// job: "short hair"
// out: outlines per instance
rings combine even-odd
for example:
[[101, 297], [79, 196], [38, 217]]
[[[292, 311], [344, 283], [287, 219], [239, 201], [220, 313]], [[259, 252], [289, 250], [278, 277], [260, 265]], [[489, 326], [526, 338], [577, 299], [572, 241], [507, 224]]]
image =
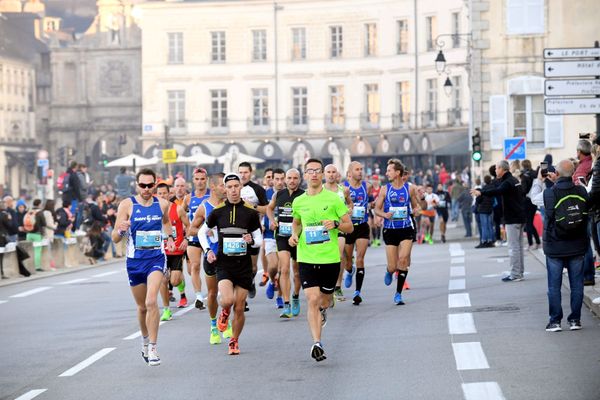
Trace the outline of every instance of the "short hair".
[[322, 161], [322, 160], [315, 158], [310, 158], [305, 162], [304, 167], [306, 170], [307, 165], [311, 163], [319, 163], [321, 166], [322, 169], [324, 165]]
[[122, 174], [126, 173], [126, 167], [121, 167], [120, 169], [120, 173], [122, 173]]
[[70, 169], [78, 168], [77, 167], [78, 164], [77, 161], [71, 161], [70, 164]]
[[156, 174], [152, 169], [148, 168], [142, 168], [136, 175], [136, 182], [139, 182], [139, 177], [142, 175], [151, 175], [156, 183]]
[[239, 162], [238, 169], [243, 167], [247, 167], [251, 173], [253, 170], [252, 165], [248, 162], [245, 161], [240, 163]]
[[287, 173], [281, 168], [277, 168], [273, 169], [273, 171], [274, 176], [276, 174], [281, 174], [285, 175]]
[[526, 159], [524, 159], [521, 163], [521, 167], [524, 169], [532, 169], [532, 164], [530, 160]]
[[485, 175], [484, 177], [484, 181], [486, 185], [490, 184], [492, 181], [492, 177], [489, 175]]
[[494, 164], [495, 165], [490, 166], [488, 170], [491, 176], [495, 178], [496, 176], [496, 165]]
[[285, 172], [286, 178], [289, 173], [297, 173], [300, 177], [301, 175], [300, 171], [296, 168], [291, 168], [289, 169]]
[[270, 167], [267, 167], [264, 171], [264, 175], [265, 175], [269, 172], [274, 172], [274, 169]]
[[497, 168], [501, 168], [506, 171], [509, 171], [509, 164], [507, 160], [501, 160], [497, 162], [496, 167]]
[[32, 204], [34, 208], [35, 207], [39, 207], [41, 205], [42, 201], [41, 199], [34, 199]]
[[567, 159], [560, 161], [556, 167], [556, 170], [560, 178], [561, 177], [569, 177], [569, 178], [573, 176], [575, 169], [575, 167], [572, 161], [568, 159]]
[[209, 179], [209, 184], [217, 185], [219, 182], [223, 182], [223, 177], [224, 179], [225, 175], [223, 172], [219, 172], [211, 175]]
[[590, 155], [592, 150], [592, 145], [588, 140], [582, 139], [578, 141], [577, 150], [580, 152], [585, 155]]
[[167, 183], [163, 181], [164, 182], [160, 182], [156, 187], [157, 192], [159, 190], [157, 189], [163, 188], [167, 188], [168, 191], [170, 188], [170, 187]]
[[391, 158], [393, 159], [388, 160], [387, 165], [393, 165], [395, 170], [401, 172], [401, 175], [404, 175], [405, 170], [406, 172], [406, 168], [404, 165], [400, 160], [396, 158]]

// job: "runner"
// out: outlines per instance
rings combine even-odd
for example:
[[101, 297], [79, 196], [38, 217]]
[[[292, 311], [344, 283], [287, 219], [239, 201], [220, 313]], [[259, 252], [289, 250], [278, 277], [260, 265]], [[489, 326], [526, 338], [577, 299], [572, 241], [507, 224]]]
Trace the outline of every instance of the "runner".
[[384, 219], [383, 239], [386, 246], [387, 268], [384, 281], [387, 287], [392, 283], [394, 271], [398, 271], [397, 286], [394, 301], [396, 305], [403, 305], [402, 292], [410, 264], [410, 256], [415, 235], [415, 224], [411, 214], [420, 210], [416, 200], [416, 185], [409, 185], [408, 182], [403, 183], [403, 177], [405, 168], [399, 159], [389, 159], [386, 172], [389, 182], [386, 186], [382, 188], [375, 205], [375, 213]]
[[169, 218], [169, 203], [152, 195], [156, 181], [156, 173], [150, 169], [143, 169], [135, 176], [139, 194], [123, 200], [119, 204], [115, 226], [118, 227], [112, 233], [112, 239], [114, 243], [118, 243], [127, 235], [127, 254], [126, 265], [132, 293], [137, 305], [137, 312], [142, 338], [142, 356], [149, 366], [160, 366], [160, 360], [157, 350], [157, 342], [159, 323], [159, 313], [157, 303], [157, 296], [166, 271], [166, 264], [164, 244], [162, 237], [164, 232], [167, 236], [167, 251], [174, 251], [173, 231]]
[[[341, 176], [335, 165], [330, 164], [325, 167], [325, 182], [324, 187], [329, 190], [337, 194], [340, 199], [345, 203], [349, 210], [352, 210], [353, 204], [348, 187], [340, 184]], [[341, 289], [343, 275], [346, 267], [346, 260], [344, 255], [346, 239], [345, 234], [338, 232], [338, 245], [341, 259], [340, 272], [335, 287], [334, 298], [338, 301], [345, 301], [345, 299], [342, 288]]]
[[433, 188], [431, 184], [428, 184], [425, 189], [426, 190], [425, 197], [425, 206], [421, 213], [421, 230], [420, 234], [422, 235], [419, 243], [426, 242], [433, 245], [433, 237], [435, 225], [436, 208], [439, 203], [439, 197], [433, 193]]
[[[217, 173], [212, 175], [209, 180], [210, 194], [209, 198], [202, 202], [195, 214], [190, 229], [190, 235], [198, 236], [199, 229], [213, 210], [221, 205], [226, 197], [225, 187], [223, 181], [225, 174], [221, 173]], [[210, 322], [210, 333], [209, 344], [221, 344], [221, 339], [217, 325], [217, 318], [218, 304], [217, 300], [218, 288], [216, 273], [216, 265], [207, 260], [208, 250], [203, 261], [207, 291], [207, 307], [209, 312]], [[207, 232], [205, 245], [207, 244], [214, 254], [218, 254], [218, 235], [216, 229]], [[223, 333], [223, 338], [230, 338], [232, 335], [230, 323], [227, 328]], [[203, 238], [199, 238], [200, 243], [203, 243]]]
[[381, 228], [382, 222], [381, 218], [374, 214], [373, 206], [378, 196], [381, 189], [379, 175], [372, 175], [372, 185], [371, 194], [373, 201], [369, 210], [369, 225], [371, 228], [371, 243], [373, 247], [379, 247], [381, 244]]
[[345, 253], [346, 261], [346, 275], [344, 284], [346, 288], [351, 287], [354, 269], [352, 263], [352, 257], [356, 246], [356, 289], [353, 296], [353, 304], [358, 306], [362, 302], [361, 291], [364, 279], [365, 270], [364, 265], [364, 259], [369, 243], [370, 230], [368, 223], [369, 194], [371, 189], [370, 185], [363, 180], [363, 166], [360, 162], [354, 161], [350, 163], [349, 170], [350, 179], [345, 182], [345, 186], [349, 188], [350, 196], [353, 203], [351, 218], [354, 228], [351, 234], [346, 235]]
[[[299, 315], [300, 311], [299, 291], [301, 286], [296, 251], [296, 247], [291, 247], [288, 241], [292, 233], [293, 212], [292, 205], [294, 199], [303, 194], [304, 190], [300, 189], [300, 173], [297, 169], [293, 168], [287, 171], [285, 175], [286, 188], [278, 191], [269, 204], [266, 211], [276, 230], [277, 253], [279, 269], [279, 287], [283, 296], [284, 306], [279, 318], [289, 318]], [[290, 305], [290, 293], [291, 289], [290, 270], [290, 258], [292, 261], [292, 267], [294, 275], [294, 291], [292, 297], [292, 302]]]
[[[217, 322], [218, 329], [223, 332], [227, 329], [232, 305], [235, 316], [232, 322], [233, 333], [229, 343], [229, 355], [236, 355], [240, 353], [238, 341], [244, 325], [245, 319], [244, 313], [246, 298], [251, 287], [253, 278], [251, 258], [247, 248], [251, 246], [258, 249], [261, 245], [263, 240], [259, 216], [255, 210], [242, 200], [241, 195], [242, 186], [240, 177], [235, 174], [227, 174], [223, 179], [225, 186], [227, 198], [225, 202], [213, 209], [206, 221], [202, 226], [198, 235], [203, 244], [208, 249], [207, 258], [208, 263], [216, 263], [216, 273], [222, 310]], [[209, 246], [207, 236], [208, 230], [216, 227], [218, 232], [219, 244], [217, 255]]]
[[[187, 184], [184, 178], [178, 177], [174, 183], [174, 196], [169, 200], [172, 202], [183, 208], [185, 212], [185, 198], [187, 194]], [[188, 305], [186, 296], [185, 291], [185, 275], [182, 269], [181, 278], [181, 283], [177, 287], [179, 291], [180, 295], [180, 300], [178, 304], [178, 308], [184, 308]], [[172, 287], [169, 281], [169, 287], [170, 291], [169, 296], [172, 297]], [[185, 257], [187, 264], [187, 250], [183, 256]], [[189, 218], [186, 217], [189, 223]]]
[[267, 255], [267, 269], [269, 280], [266, 290], [266, 295], [268, 299], [273, 299], [276, 288], [279, 293], [276, 300], [277, 308], [284, 308], [284, 303], [281, 294], [281, 288], [278, 283], [279, 269], [279, 261], [277, 251], [277, 245], [274, 231], [276, 228], [275, 221], [275, 217], [272, 213], [270, 214], [268, 210], [275, 193], [281, 190], [285, 189], [285, 171], [277, 167], [273, 172], [273, 187], [267, 189], [267, 196], [270, 202], [267, 208], [267, 214], [264, 218], [264, 237], [263, 246]]
[[[158, 197], [169, 202], [169, 208], [168, 215], [174, 233], [175, 247], [173, 251], [166, 250], [167, 264], [167, 275], [164, 280], [160, 290], [163, 302], [163, 312], [161, 317], [161, 321], [172, 320], [172, 313], [169, 306], [170, 295], [169, 292], [169, 283], [175, 287], [181, 284], [183, 277], [183, 260], [187, 247], [187, 239], [184, 234], [189, 228], [189, 221], [183, 208], [174, 203], [169, 201], [170, 193], [169, 185], [164, 182], [160, 182], [156, 187], [156, 193]], [[183, 294], [183, 299], [185, 299], [185, 294]]]
[[[274, 233], [270, 228], [268, 219], [265, 214], [262, 220], [263, 226], [263, 245], [260, 250], [261, 261], [263, 268], [263, 273], [259, 286], [264, 287], [269, 281], [268, 269], [269, 265], [268, 256], [266, 246], [268, 242], [272, 247], [269, 249], [273, 255], [276, 252], [274, 238]], [[274, 175], [273, 168], [265, 168], [262, 185], [266, 192], [267, 201], [269, 202], [275, 192], [273, 188], [274, 184]], [[276, 254], [271, 257], [276, 258]], [[269, 241], [266, 240], [268, 237]]]
[[444, 244], [446, 241], [445, 232], [446, 234], [446, 227], [449, 216], [448, 209], [451, 208], [451, 202], [452, 202], [450, 193], [444, 190], [442, 183], [438, 184], [436, 193], [439, 199], [439, 201], [436, 209], [437, 213], [440, 218], [440, 227], [441, 239]]
[[[203, 250], [197, 236], [189, 236], [187, 252], [188, 258], [188, 272], [191, 276], [196, 298], [195, 303], [195, 307], [202, 311], [205, 307], [203, 301], [204, 297], [202, 293], [202, 282], [200, 276], [200, 269]], [[210, 192], [207, 188], [207, 173], [204, 168], [198, 167], [193, 171], [193, 179], [194, 189], [192, 193], [187, 195], [185, 199], [185, 208], [188, 212], [188, 216], [189, 220], [193, 220], [196, 211], [201, 203], [209, 197]]]
[[289, 245], [298, 247], [297, 252], [301, 281], [308, 305], [307, 317], [312, 337], [314, 343], [311, 348], [311, 357], [318, 362], [327, 359], [321, 341], [321, 332], [327, 321], [327, 309], [331, 303], [336, 281], [339, 274], [340, 264], [340, 255], [337, 243], [338, 230], [347, 233], [352, 233], [353, 227], [347, 208], [339, 196], [323, 187], [323, 162], [317, 159], [310, 159], [305, 163], [304, 177], [308, 184], [307, 191], [292, 202], [293, 216], [292, 235], [289, 240]]

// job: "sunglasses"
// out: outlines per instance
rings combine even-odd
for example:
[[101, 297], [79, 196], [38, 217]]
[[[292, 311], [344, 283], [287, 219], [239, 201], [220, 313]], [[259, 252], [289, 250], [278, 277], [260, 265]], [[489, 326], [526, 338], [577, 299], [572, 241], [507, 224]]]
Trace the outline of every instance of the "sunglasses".
[[138, 183], [138, 186], [143, 189], [150, 189], [154, 187], [155, 183], [147, 183], [149, 184], [142, 183]]

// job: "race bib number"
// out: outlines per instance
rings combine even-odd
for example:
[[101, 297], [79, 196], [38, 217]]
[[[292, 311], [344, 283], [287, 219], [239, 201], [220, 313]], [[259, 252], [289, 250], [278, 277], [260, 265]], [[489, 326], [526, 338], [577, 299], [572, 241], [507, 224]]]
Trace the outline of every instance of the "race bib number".
[[408, 218], [408, 207], [406, 206], [402, 206], [400, 207], [391, 207], [390, 206], [389, 211], [393, 213], [392, 218], [392, 220], [404, 220]]
[[172, 227], [173, 239], [176, 240], [177, 238], [177, 230], [175, 225], [172, 225]]
[[444, 200], [440, 200], [438, 204], [438, 207], [441, 208], [446, 208], [446, 201]]
[[329, 237], [329, 231], [325, 230], [324, 226], [320, 225], [321, 226], [311, 226], [304, 229], [305, 233], [306, 243], [310, 245], [322, 243], [329, 242], [330, 238]]
[[246, 255], [247, 249], [247, 243], [241, 238], [223, 238], [223, 254], [230, 256], [239, 256]]
[[278, 232], [279, 236], [284, 236], [288, 237], [291, 236], [292, 232], [292, 223], [280, 222], [278, 226]]
[[161, 248], [162, 236], [162, 232], [158, 230], [156, 231], [137, 231], [136, 235], [135, 246], [136, 249], [144, 250], [159, 249]]
[[353, 208], [351, 219], [354, 220], [363, 220], [365, 216], [366, 212], [366, 210], [364, 206], [356, 206], [356, 204]]

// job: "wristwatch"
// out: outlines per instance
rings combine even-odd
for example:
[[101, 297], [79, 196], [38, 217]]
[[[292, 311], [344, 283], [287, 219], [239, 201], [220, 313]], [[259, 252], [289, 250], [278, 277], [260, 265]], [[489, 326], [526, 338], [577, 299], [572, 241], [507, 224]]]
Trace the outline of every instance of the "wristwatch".
[[340, 225], [339, 221], [334, 221], [334, 226], [336, 229], [339, 228], [339, 224]]

